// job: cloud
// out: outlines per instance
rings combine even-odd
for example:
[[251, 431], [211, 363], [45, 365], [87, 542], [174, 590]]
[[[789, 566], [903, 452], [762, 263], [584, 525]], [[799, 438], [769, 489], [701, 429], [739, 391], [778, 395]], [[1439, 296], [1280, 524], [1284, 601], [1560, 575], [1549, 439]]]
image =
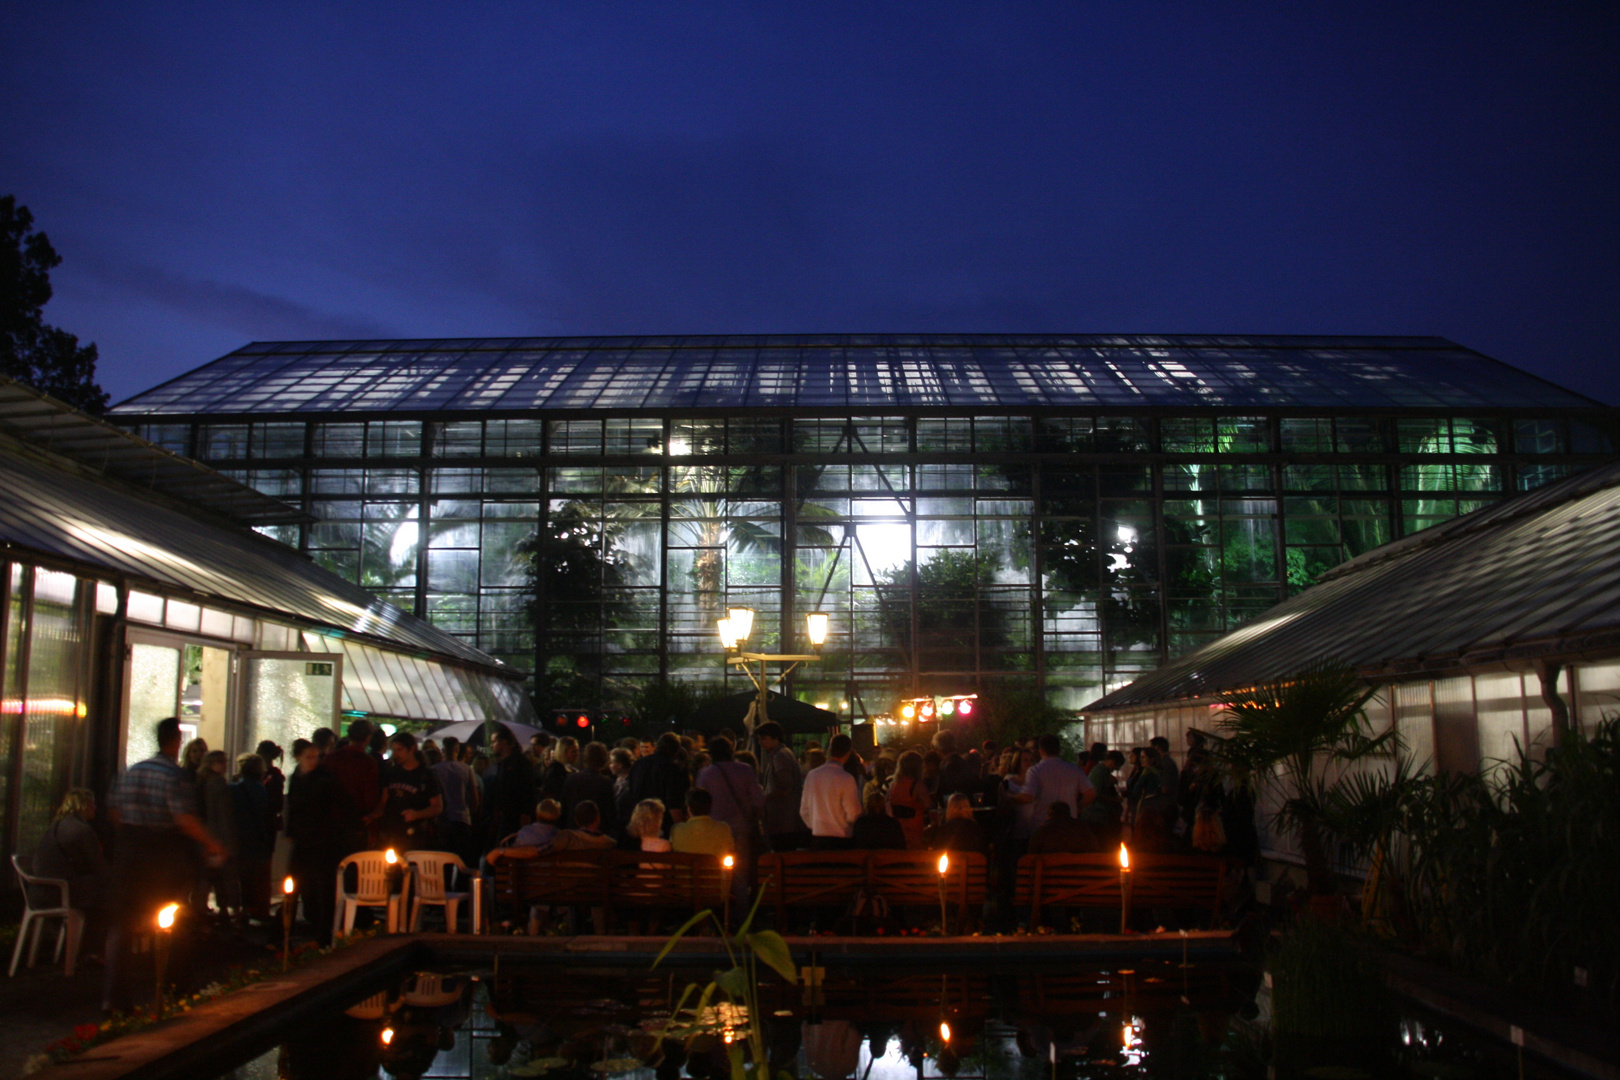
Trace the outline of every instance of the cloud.
[[227, 328], [255, 340], [303, 340], [385, 338], [397, 336], [395, 329], [367, 316], [325, 311], [288, 298], [262, 292], [237, 284], [191, 278], [152, 264], [85, 260], [80, 269], [109, 292], [159, 304], [202, 324]]

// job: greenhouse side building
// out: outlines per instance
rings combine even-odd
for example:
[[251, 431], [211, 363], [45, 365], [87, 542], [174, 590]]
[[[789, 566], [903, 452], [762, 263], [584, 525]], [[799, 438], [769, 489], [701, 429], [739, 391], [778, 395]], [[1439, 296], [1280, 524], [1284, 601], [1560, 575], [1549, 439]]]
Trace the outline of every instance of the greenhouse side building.
[[103, 797], [119, 770], [156, 752], [155, 721], [178, 715], [184, 732], [234, 756], [269, 738], [288, 750], [294, 739], [363, 715], [385, 721], [533, 720], [517, 671], [252, 530], [298, 526], [302, 511], [0, 376], [0, 847], [7, 853], [31, 854], [67, 789], [83, 786]]
[[1611, 463], [1380, 547], [1326, 573], [1320, 582], [1246, 625], [1095, 701], [1085, 709], [1088, 737], [1122, 747], [1143, 746], [1152, 735], [1165, 735], [1179, 750], [1186, 729], [1218, 730], [1221, 696], [1291, 677], [1319, 661], [1350, 665], [1378, 692], [1368, 705], [1368, 718], [1379, 732], [1395, 728], [1412, 764], [1465, 773], [1518, 757], [1518, 746], [1537, 752], [1563, 731], [1591, 733], [1597, 723], [1620, 713], [1620, 464]]
[[306, 513], [312, 521], [264, 527], [335, 574], [511, 665], [540, 672], [543, 700], [618, 703], [648, 681], [737, 682], [720, 660], [715, 621], [733, 605], [758, 612], [752, 648], [795, 653], [805, 612], [828, 612], [833, 631], [820, 662], [800, 669], [792, 693], [849, 717], [888, 711], [898, 696], [1027, 688], [1074, 709], [1262, 614], [1351, 557], [1615, 456], [1616, 410], [1440, 338], [915, 335], [514, 339], [254, 343], [118, 405], [112, 418], [157, 444], [194, 457]]

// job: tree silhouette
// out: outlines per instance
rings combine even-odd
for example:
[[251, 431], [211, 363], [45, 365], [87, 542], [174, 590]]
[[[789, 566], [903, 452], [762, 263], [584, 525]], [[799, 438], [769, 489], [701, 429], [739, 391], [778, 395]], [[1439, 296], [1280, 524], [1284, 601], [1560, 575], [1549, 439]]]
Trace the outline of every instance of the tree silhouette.
[[108, 404], [108, 394], [95, 382], [96, 345], [80, 345], [77, 336], [44, 323], [42, 310], [53, 294], [48, 272], [63, 262], [44, 233], [33, 231], [33, 216], [27, 208], [17, 205], [14, 195], [0, 196], [0, 373], [87, 412], [100, 414]]

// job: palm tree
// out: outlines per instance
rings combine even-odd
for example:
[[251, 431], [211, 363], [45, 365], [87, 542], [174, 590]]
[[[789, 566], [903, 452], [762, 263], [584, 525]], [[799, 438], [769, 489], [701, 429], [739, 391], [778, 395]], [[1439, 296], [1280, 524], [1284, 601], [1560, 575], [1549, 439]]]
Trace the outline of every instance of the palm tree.
[[1304, 860], [1311, 893], [1328, 896], [1335, 888], [1324, 836], [1324, 817], [1343, 780], [1341, 765], [1390, 748], [1398, 741], [1394, 730], [1374, 735], [1364, 707], [1375, 692], [1349, 666], [1325, 659], [1293, 675], [1222, 697], [1222, 716], [1212, 737], [1212, 756], [1233, 774], [1279, 796], [1281, 803], [1273, 822], [1281, 829], [1296, 834]]

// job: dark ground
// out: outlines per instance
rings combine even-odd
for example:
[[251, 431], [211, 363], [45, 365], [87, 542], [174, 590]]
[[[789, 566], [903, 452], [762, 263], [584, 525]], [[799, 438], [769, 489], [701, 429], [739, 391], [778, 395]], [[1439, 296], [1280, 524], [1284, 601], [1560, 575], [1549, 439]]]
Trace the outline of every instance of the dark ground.
[[[62, 965], [47, 963], [55, 943], [55, 931], [49, 925], [40, 948], [40, 962], [33, 970], [20, 965], [15, 978], [0, 980], [0, 1078], [20, 1077], [26, 1061], [52, 1043], [72, 1034], [76, 1025], [100, 1023], [104, 968], [84, 964], [83, 956], [73, 978], [64, 977]], [[169, 963], [170, 981], [178, 989], [188, 993], [227, 977], [235, 967], [273, 968], [279, 964], [281, 926], [277, 923], [236, 933], [194, 933], [176, 941]], [[135, 1005], [150, 1007], [154, 998], [154, 956], [149, 952], [134, 956], [130, 983], [135, 989]], [[3, 961], [9, 969], [13, 936], [6, 934]], [[294, 932], [294, 947], [309, 939]]]

